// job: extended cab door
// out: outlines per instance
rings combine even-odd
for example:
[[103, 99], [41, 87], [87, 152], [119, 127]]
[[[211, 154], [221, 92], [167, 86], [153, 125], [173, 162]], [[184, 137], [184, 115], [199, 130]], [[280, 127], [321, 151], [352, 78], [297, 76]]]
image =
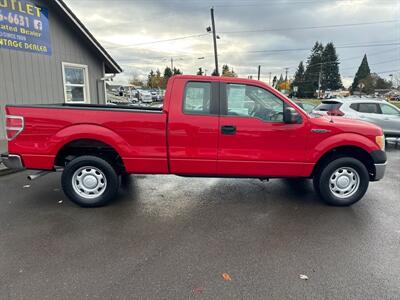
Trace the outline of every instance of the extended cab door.
[[303, 115], [298, 124], [287, 124], [283, 122], [283, 112], [286, 105], [284, 101], [263, 87], [251, 85], [227, 83], [221, 83], [221, 110], [219, 138], [219, 145], [217, 169], [220, 175], [273, 177], [288, 176], [306, 176], [306, 154], [306, 145], [308, 132], [306, 117]]
[[168, 117], [168, 140], [170, 172], [174, 174], [199, 175], [213, 175], [217, 174], [216, 167], [219, 131], [219, 83], [215, 81], [188, 80], [184, 78], [174, 79]]

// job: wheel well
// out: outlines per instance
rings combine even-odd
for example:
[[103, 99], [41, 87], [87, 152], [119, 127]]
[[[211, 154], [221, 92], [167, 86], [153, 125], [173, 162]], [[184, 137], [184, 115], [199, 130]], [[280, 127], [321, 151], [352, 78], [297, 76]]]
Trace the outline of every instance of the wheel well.
[[98, 157], [104, 159], [110, 163], [117, 171], [121, 173], [125, 171], [124, 165], [121, 157], [115, 149], [107, 144], [96, 140], [86, 139], [79, 139], [71, 142], [63, 146], [59, 151], [56, 157], [55, 162], [55, 167], [65, 167], [70, 161], [79, 156], [90, 155]]
[[343, 146], [332, 149], [326, 153], [320, 158], [315, 166], [313, 171], [312, 176], [322, 167], [331, 161], [337, 158], [342, 157], [351, 157], [356, 159], [362, 162], [366, 167], [371, 178], [372, 179], [375, 172], [375, 167], [374, 162], [371, 156], [368, 152], [361, 148], [354, 146]]

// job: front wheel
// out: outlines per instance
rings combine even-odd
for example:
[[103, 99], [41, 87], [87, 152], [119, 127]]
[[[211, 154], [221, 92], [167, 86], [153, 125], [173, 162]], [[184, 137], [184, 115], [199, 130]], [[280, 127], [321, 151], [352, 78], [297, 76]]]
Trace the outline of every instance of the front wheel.
[[105, 205], [113, 199], [118, 194], [119, 182], [117, 174], [115, 170], [109, 162], [98, 157], [92, 156], [82, 156], [74, 159], [69, 163], [68, 163], [63, 172], [61, 181], [64, 193], [66, 194], [71, 201], [83, 207], [96, 207]]
[[363, 197], [367, 190], [369, 185], [369, 176], [368, 171], [364, 164], [358, 160], [350, 157], [343, 157], [334, 160], [322, 167], [315, 175], [313, 180], [315, 189], [324, 202], [331, 205], [338, 206], [348, 206], [353, 204], [360, 200]]

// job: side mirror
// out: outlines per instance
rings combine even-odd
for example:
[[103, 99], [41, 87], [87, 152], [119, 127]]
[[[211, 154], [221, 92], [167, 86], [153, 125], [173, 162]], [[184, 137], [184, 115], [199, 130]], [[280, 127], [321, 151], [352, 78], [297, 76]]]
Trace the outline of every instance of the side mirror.
[[285, 107], [283, 115], [284, 123], [289, 124], [295, 124], [300, 123], [301, 118], [298, 112], [292, 107]]

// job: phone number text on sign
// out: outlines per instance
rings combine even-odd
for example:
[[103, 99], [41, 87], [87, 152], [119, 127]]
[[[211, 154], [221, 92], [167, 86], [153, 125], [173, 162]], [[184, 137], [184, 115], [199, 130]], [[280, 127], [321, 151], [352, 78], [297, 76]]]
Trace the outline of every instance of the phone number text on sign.
[[30, 27], [29, 18], [25, 16], [17, 14], [10, 13], [7, 14], [9, 15], [4, 15], [0, 14], [0, 22], [2, 22], [4, 20], [9, 21], [7, 22], [11, 25], [18, 25], [29, 28]]
[[49, 18], [48, 9], [41, 5], [39, 6], [26, 0], [0, 0], [0, 48], [5, 48], [15, 50], [38, 53], [47, 55], [51, 55], [52, 51], [51, 44], [49, 26]]

